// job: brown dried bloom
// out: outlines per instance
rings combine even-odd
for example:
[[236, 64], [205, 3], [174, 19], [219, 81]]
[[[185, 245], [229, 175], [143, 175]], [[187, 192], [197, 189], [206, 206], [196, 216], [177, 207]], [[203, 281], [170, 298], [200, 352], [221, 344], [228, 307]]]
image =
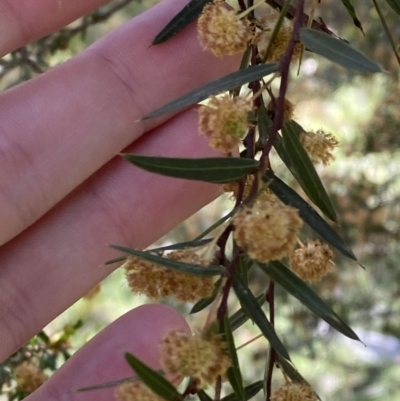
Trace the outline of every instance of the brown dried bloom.
[[311, 387], [305, 383], [288, 383], [283, 386], [272, 393], [270, 400], [273, 401], [317, 401], [317, 397], [315, 393]]
[[225, 2], [221, 0], [215, 0], [214, 3], [205, 6], [201, 15], [198, 20], [197, 28], [200, 43], [204, 49], [212, 52], [215, 56], [220, 57], [226, 55], [232, 55], [246, 50], [247, 44], [252, 38], [253, 34], [251, 28], [250, 23], [246, 18], [240, 19], [234, 10], [227, 8]]
[[[202, 298], [208, 297], [212, 294], [214, 287], [214, 277], [199, 276], [171, 270], [136, 257], [129, 257], [124, 266], [128, 283], [133, 292], [143, 294], [153, 299], [160, 299], [168, 297], [173, 297], [182, 302], [195, 302]], [[193, 250], [189, 250], [174, 251], [167, 255], [166, 258], [192, 264], [201, 265], [206, 267], [209, 263], [209, 260], [196, 254]]]
[[174, 330], [166, 335], [160, 344], [160, 352], [161, 356], [160, 361], [162, 367], [167, 374], [173, 377], [178, 376], [188, 376], [195, 380], [197, 389], [202, 389], [215, 383], [216, 379], [220, 376], [224, 376], [231, 363], [229, 358], [226, 353], [226, 344], [219, 335], [210, 335], [205, 338], [198, 336], [192, 336], [180, 331]]
[[[285, 97], [284, 104], [284, 121], [289, 121], [293, 119], [294, 111], [295, 107], [293, 103], [287, 99]], [[274, 106], [272, 101], [270, 101], [267, 106], [267, 110], [270, 112], [275, 113]], [[275, 105], [278, 100], [279, 99], [278, 97], [275, 101]]]
[[228, 153], [235, 147], [239, 145], [241, 140], [245, 134], [248, 126], [247, 114], [251, 109], [251, 101], [240, 97], [231, 98], [228, 94], [221, 97], [211, 97], [207, 105], [200, 106], [198, 110], [199, 114], [199, 130], [209, 141], [210, 145], [213, 149]]
[[299, 217], [297, 209], [285, 205], [276, 199], [275, 201], [261, 198], [254, 204], [252, 208], [244, 208], [235, 215], [233, 223], [235, 227], [234, 238], [238, 245], [244, 249], [252, 259], [262, 262], [267, 262], [271, 260], [276, 260], [286, 256], [291, 252], [295, 245], [298, 232], [303, 223], [302, 219]]
[[18, 384], [18, 388], [27, 393], [32, 393], [38, 388], [47, 380], [47, 376], [36, 366], [26, 361], [25, 361], [15, 369], [15, 378]]
[[315, 132], [304, 132], [299, 136], [300, 141], [305, 149], [309, 155], [311, 160], [314, 164], [321, 162], [325, 165], [329, 165], [335, 158], [331, 153], [333, 150], [339, 143], [333, 135], [325, 133], [323, 130], [318, 130]]
[[123, 383], [119, 386], [117, 388], [115, 392], [115, 396], [118, 400], [123, 401], [138, 401], [136, 400], [145, 401], [165, 401], [164, 399], [156, 394], [142, 382], [136, 381], [138, 382], [127, 382]]
[[[221, 187], [224, 192], [233, 192], [233, 196], [236, 200], [239, 190], [239, 182], [235, 181], [234, 182], [230, 182], [225, 184], [222, 184]], [[244, 184], [243, 195], [243, 199], [247, 198], [250, 193], [252, 187], [254, 182], [255, 176], [253, 175], [248, 175]]]
[[333, 253], [327, 244], [323, 244], [318, 240], [314, 241], [308, 241], [306, 246], [295, 250], [290, 257], [290, 268], [300, 277], [311, 282], [319, 281], [322, 277], [331, 272], [331, 262], [333, 258]]

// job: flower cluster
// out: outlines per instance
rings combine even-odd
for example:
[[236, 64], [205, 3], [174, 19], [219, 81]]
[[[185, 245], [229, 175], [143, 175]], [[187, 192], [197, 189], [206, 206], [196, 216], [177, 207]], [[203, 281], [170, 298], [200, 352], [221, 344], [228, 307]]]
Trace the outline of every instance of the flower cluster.
[[273, 392], [270, 399], [272, 401], [317, 401], [317, 397], [314, 391], [308, 384], [304, 383], [295, 383], [291, 382], [293, 383], [288, 383]]
[[138, 382], [127, 382], [123, 383], [116, 389], [115, 394], [116, 399], [123, 401], [138, 401], [136, 400], [145, 401], [166, 401], [156, 394], [142, 382], [136, 381]]
[[[293, 119], [294, 112], [295, 108], [294, 104], [292, 102], [285, 98], [284, 101], [284, 121], [289, 121]], [[279, 98], [277, 98], [274, 103], [273, 101], [269, 102], [267, 106], [267, 110], [271, 113], [275, 113], [274, 107]]]
[[300, 141], [305, 149], [309, 155], [311, 160], [314, 164], [321, 162], [325, 165], [329, 165], [335, 158], [331, 153], [333, 150], [339, 143], [333, 135], [325, 133], [323, 130], [318, 130], [315, 132], [304, 132], [299, 136]]
[[18, 388], [25, 392], [29, 394], [33, 392], [38, 388], [47, 380], [47, 376], [36, 366], [26, 361], [20, 365], [16, 368], [15, 373], [15, 378], [18, 385]]
[[296, 249], [290, 256], [290, 268], [300, 277], [311, 282], [319, 281], [320, 279], [331, 271], [331, 265], [333, 257], [333, 253], [327, 244], [323, 244], [318, 240], [314, 241], [308, 241], [306, 246]]
[[226, 352], [227, 345], [222, 339], [220, 335], [213, 334], [209, 334], [205, 336], [190, 335], [186, 333], [174, 330], [166, 335], [160, 344], [160, 362], [165, 373], [173, 377], [180, 376], [187, 376], [192, 378], [197, 388], [202, 389], [214, 384], [219, 376], [224, 377], [231, 364], [230, 360]]
[[[274, 29], [276, 23], [279, 17], [279, 12], [269, 7], [269, 11], [261, 18], [259, 20], [257, 25], [261, 27], [261, 31], [256, 34], [254, 41], [257, 45], [259, 52], [263, 57], [271, 40], [271, 35]], [[285, 19], [275, 39], [270, 48], [268, 58], [267, 56], [267, 61], [280, 61], [286, 50], [292, 35], [293, 29], [292, 23], [286, 20]], [[302, 47], [300, 43], [295, 45], [292, 61], [298, 60], [300, 58], [302, 51]]]
[[245, 134], [249, 124], [247, 116], [252, 107], [251, 101], [247, 100], [242, 97], [231, 98], [228, 94], [220, 97], [211, 97], [207, 104], [199, 107], [199, 130], [209, 141], [210, 146], [214, 149], [227, 153], [240, 144], [240, 141]]
[[[159, 265], [134, 257], [129, 257], [124, 266], [128, 284], [133, 292], [145, 295], [152, 299], [160, 299], [168, 297], [173, 297], [182, 302], [195, 302], [202, 298], [208, 297], [212, 294], [214, 287], [214, 278], [206, 276], [199, 276], [167, 269]], [[166, 257], [169, 259], [191, 264], [201, 265], [205, 267], [209, 265], [209, 260], [200, 256], [191, 249], [171, 252]]]
[[240, 19], [234, 10], [228, 9], [225, 2], [221, 0], [215, 0], [214, 2], [205, 6], [201, 15], [198, 20], [197, 28], [200, 43], [204, 49], [208, 50], [218, 57], [225, 55], [232, 55], [245, 50], [249, 41], [252, 39], [253, 35], [249, 21], [246, 18]]
[[276, 260], [286, 256], [292, 251], [295, 246], [298, 232], [303, 223], [302, 219], [299, 217], [297, 209], [285, 205], [276, 199], [272, 201], [269, 199], [261, 198], [250, 208], [244, 208], [235, 215], [233, 223], [235, 227], [234, 238], [238, 245], [244, 249], [252, 259], [262, 262], [267, 262], [271, 260]]

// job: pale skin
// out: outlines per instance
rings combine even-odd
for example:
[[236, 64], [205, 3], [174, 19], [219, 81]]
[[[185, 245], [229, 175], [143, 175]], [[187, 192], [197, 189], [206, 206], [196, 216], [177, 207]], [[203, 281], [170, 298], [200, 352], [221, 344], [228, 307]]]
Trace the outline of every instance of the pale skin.
[[[4, 360], [59, 314], [81, 297], [117, 266], [104, 267], [104, 261], [120, 255], [105, 245], [110, 243], [143, 249], [216, 196], [220, 189], [208, 184], [170, 179], [143, 172], [116, 156], [124, 150], [151, 155], [191, 157], [204, 157], [214, 155], [197, 130], [197, 112], [191, 109], [177, 115], [144, 122], [136, 122], [145, 114], [186, 92], [236, 69], [239, 58], [218, 59], [199, 48], [194, 24], [172, 40], [160, 46], [149, 47], [154, 37], [188, 0], [164, 0], [155, 7], [112, 32], [72, 60], [34, 79], [0, 95], [0, 361]], [[150, 305], [134, 310], [115, 322], [90, 342], [41, 388], [30, 396], [28, 400], [112, 400], [111, 390], [76, 394], [76, 388], [129, 376], [131, 372], [123, 359], [123, 351], [133, 352], [155, 368], [158, 364], [156, 353], [158, 340], [172, 327], [188, 330], [185, 320], [174, 311], [163, 306]], [[2, 55], [54, 31], [107, 2], [103, 0], [0, 0], [0, 51]]]

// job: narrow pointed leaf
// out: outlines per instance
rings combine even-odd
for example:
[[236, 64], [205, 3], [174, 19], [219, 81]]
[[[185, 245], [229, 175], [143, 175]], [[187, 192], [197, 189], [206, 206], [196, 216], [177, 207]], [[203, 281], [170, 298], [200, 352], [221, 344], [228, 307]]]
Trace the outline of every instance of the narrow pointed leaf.
[[232, 157], [210, 158], [193, 159], [191, 158], [177, 158], [155, 157], [145, 156], [133, 154], [125, 154], [124, 158], [136, 166], [151, 172], [167, 176], [183, 179], [203, 181], [213, 183], [225, 183], [234, 181], [246, 176], [258, 168], [258, 161], [251, 159]]
[[114, 245], [110, 245], [111, 248], [121, 251], [125, 253], [159, 265], [168, 269], [175, 270], [180, 272], [202, 276], [212, 276], [221, 275], [223, 271], [223, 267], [219, 266], [210, 266], [206, 267], [198, 265], [193, 264], [189, 264], [177, 261], [171, 260], [143, 251], [139, 251], [132, 249], [124, 247]]
[[164, 28], [160, 31], [154, 39], [152, 44], [155, 45], [162, 43], [168, 40], [177, 34], [186, 27], [198, 17], [201, 13], [203, 9], [208, 3], [212, 2], [212, 0], [191, 0]]
[[243, 385], [243, 381], [241, 373], [237, 354], [233, 336], [231, 328], [229, 324], [229, 319], [227, 315], [225, 315], [222, 326], [222, 330], [224, 334], [224, 338], [227, 344], [228, 348], [228, 353], [232, 364], [228, 370], [227, 375], [230, 383], [239, 401], [245, 401], [245, 394]]
[[143, 117], [143, 119], [148, 119], [158, 117], [162, 115], [180, 110], [200, 102], [206, 99], [210, 96], [234, 89], [250, 82], [258, 80], [278, 70], [278, 63], [270, 63], [250, 67], [242, 70], [236, 71], [223, 77], [206, 84], [183, 96], [152, 112]]
[[214, 284], [214, 288], [213, 292], [210, 297], [199, 300], [192, 308], [190, 312], [190, 314], [192, 314], [197, 313], [205, 308], [211, 304], [215, 299], [222, 281], [222, 279], [220, 279]]
[[205, 245], [213, 240], [213, 238], [206, 238], [208, 239], [203, 239], [197, 240], [187, 241], [175, 244], [165, 246], [151, 249], [148, 249], [148, 251], [155, 252], [160, 252], [170, 250], [178, 250], [192, 248], [200, 247]]
[[396, 13], [400, 15], [400, 0], [386, 0], [386, 1], [389, 5]]
[[287, 121], [284, 125], [282, 131], [283, 145], [291, 161], [290, 165], [288, 167], [302, 188], [315, 205], [329, 218], [333, 221], [338, 222], [337, 216], [333, 204], [322, 183], [308, 154], [300, 142], [299, 137], [304, 131], [302, 127], [294, 121]]
[[116, 387], [126, 382], [134, 382], [140, 380], [137, 376], [133, 377], [129, 377], [118, 380], [103, 383], [96, 385], [84, 387], [77, 390], [79, 392], [86, 392], [100, 389], [107, 388]]
[[197, 392], [198, 398], [199, 396], [200, 401], [213, 401], [213, 400], [204, 390], [200, 390]]
[[[248, 314], [245, 309], [241, 308], [236, 312], [229, 318], [230, 323], [229, 323], [232, 330], [233, 331], [234, 331], [243, 325], [246, 321], [250, 319], [249, 315]], [[261, 307], [265, 302], [265, 295], [266, 294], [262, 293], [256, 297], [257, 302], [260, 306]]]
[[332, 327], [344, 335], [354, 340], [359, 340], [358, 336], [312, 289], [291, 270], [279, 261], [273, 261], [266, 264], [258, 263], [258, 266], [274, 281], [280, 285], [290, 294], [296, 298], [306, 307], [326, 322]]
[[353, 6], [351, 1], [349, 0], [342, 0], [342, 2], [346, 8], [353, 21], [354, 25], [358, 28], [364, 33], [364, 31], [362, 27], [362, 25]]
[[251, 292], [250, 289], [245, 286], [236, 275], [233, 280], [233, 287], [238, 298], [249, 315], [262, 332], [262, 333], [277, 353], [290, 360], [290, 356], [276, 333], [274, 328], [267, 318], [257, 300]]
[[363, 54], [349, 45], [344, 41], [336, 39], [325, 33], [307, 28], [301, 28], [300, 33], [300, 40], [308, 49], [344, 67], [366, 73], [377, 73], [383, 71], [381, 66], [368, 58]]
[[[258, 381], [249, 385], [244, 388], [245, 397], [244, 400], [247, 401], [253, 398], [263, 387], [263, 381]], [[232, 393], [222, 398], [221, 401], [240, 401], [236, 394]]]
[[168, 401], [179, 401], [183, 399], [182, 395], [177, 391], [173, 385], [157, 372], [129, 353], [125, 353], [125, 357], [127, 361], [131, 367], [146, 386], [148, 387], [156, 394]]
[[[264, 104], [262, 104], [257, 113], [258, 120], [259, 140], [260, 147], [264, 147], [267, 142], [269, 133], [272, 126], [272, 121], [268, 114]], [[262, 101], [262, 98], [259, 99]]]
[[264, 173], [263, 180], [272, 192], [285, 204], [293, 207], [299, 210], [299, 214], [303, 221], [307, 224], [317, 233], [322, 237], [322, 239], [331, 245], [344, 255], [352, 260], [357, 261], [357, 260], [353, 252], [348, 248], [346, 244], [341, 238], [323, 218], [299, 195], [270, 171]]

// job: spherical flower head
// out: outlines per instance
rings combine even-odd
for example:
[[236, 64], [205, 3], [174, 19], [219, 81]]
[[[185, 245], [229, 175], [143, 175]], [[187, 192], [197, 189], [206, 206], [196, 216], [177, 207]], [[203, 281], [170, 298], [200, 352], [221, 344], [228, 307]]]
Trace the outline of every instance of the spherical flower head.
[[193, 379], [197, 388], [201, 389], [205, 388], [209, 385], [213, 385], [219, 376], [224, 376], [231, 363], [229, 358], [226, 353], [226, 344], [219, 335], [210, 334], [205, 337], [189, 335], [180, 331], [174, 330], [166, 335], [160, 344], [161, 365], [165, 372], [173, 377], [180, 376], [188, 376]]
[[165, 401], [164, 399], [156, 394], [149, 388], [143, 383], [139, 381], [135, 382], [125, 382], [118, 386], [115, 392], [115, 399], [122, 401]]
[[333, 258], [333, 253], [327, 244], [323, 244], [318, 240], [314, 241], [308, 241], [306, 246], [296, 249], [290, 256], [290, 267], [298, 276], [305, 280], [312, 282], [319, 281], [322, 277], [331, 272], [331, 262]]
[[[150, 298], [156, 300], [168, 297], [172, 297], [182, 302], [196, 302], [201, 299], [208, 297], [212, 294], [214, 287], [214, 278], [207, 276], [200, 276], [172, 270], [136, 257], [129, 257], [124, 266], [127, 280], [129, 286], [134, 293], [144, 294]], [[210, 261], [201, 257], [191, 250], [184, 250], [172, 252], [166, 256], [168, 259], [180, 261], [186, 263], [207, 266]]]
[[237, 213], [234, 218], [233, 223], [235, 227], [234, 238], [237, 244], [246, 251], [252, 259], [265, 263], [271, 260], [278, 260], [288, 255], [293, 249], [296, 243], [298, 232], [303, 223], [302, 219], [299, 217], [298, 210], [289, 206], [283, 204], [278, 200], [272, 201], [269, 199], [261, 198], [250, 208], [244, 208]]
[[250, 23], [246, 18], [240, 19], [232, 9], [228, 9], [224, 1], [218, 0], [205, 6], [201, 15], [198, 20], [197, 28], [200, 43], [204, 49], [212, 52], [215, 56], [220, 57], [226, 55], [232, 55], [246, 50], [247, 45], [253, 36]]
[[315, 132], [312, 131], [308, 132], [304, 132], [299, 136], [300, 141], [307, 152], [311, 160], [315, 164], [321, 162], [325, 165], [329, 165], [335, 158], [331, 153], [333, 150], [339, 143], [333, 135], [325, 133], [323, 130], [318, 130]]
[[[285, 98], [284, 103], [284, 121], [289, 121], [293, 119], [294, 112], [295, 108], [294, 104], [292, 102]], [[271, 113], [275, 114], [275, 108], [279, 98], [277, 98], [274, 103], [273, 101], [269, 102], [267, 106], [267, 110]]]
[[15, 369], [15, 378], [18, 384], [18, 388], [24, 392], [29, 394], [33, 392], [38, 388], [47, 380], [47, 376], [36, 366], [26, 361], [25, 361]]
[[315, 393], [311, 387], [305, 383], [288, 383], [283, 386], [272, 393], [270, 400], [273, 401], [317, 401], [317, 397]]
[[199, 107], [199, 130], [208, 140], [210, 145], [213, 149], [227, 153], [240, 144], [240, 141], [245, 134], [249, 124], [247, 116], [252, 106], [250, 101], [240, 97], [231, 98], [228, 94], [221, 97], [211, 97], [207, 105], [203, 105]]
[[[292, 36], [293, 28], [292, 24], [285, 19], [275, 39], [270, 48], [267, 61], [279, 61], [285, 53]], [[254, 41], [257, 45], [259, 52], [263, 57], [268, 47], [271, 40], [271, 35], [274, 29], [279, 16], [279, 13], [274, 10], [263, 17], [258, 24], [263, 29], [255, 36]], [[302, 46], [298, 42], [295, 46], [291, 62], [295, 61], [300, 58], [302, 51]]]

